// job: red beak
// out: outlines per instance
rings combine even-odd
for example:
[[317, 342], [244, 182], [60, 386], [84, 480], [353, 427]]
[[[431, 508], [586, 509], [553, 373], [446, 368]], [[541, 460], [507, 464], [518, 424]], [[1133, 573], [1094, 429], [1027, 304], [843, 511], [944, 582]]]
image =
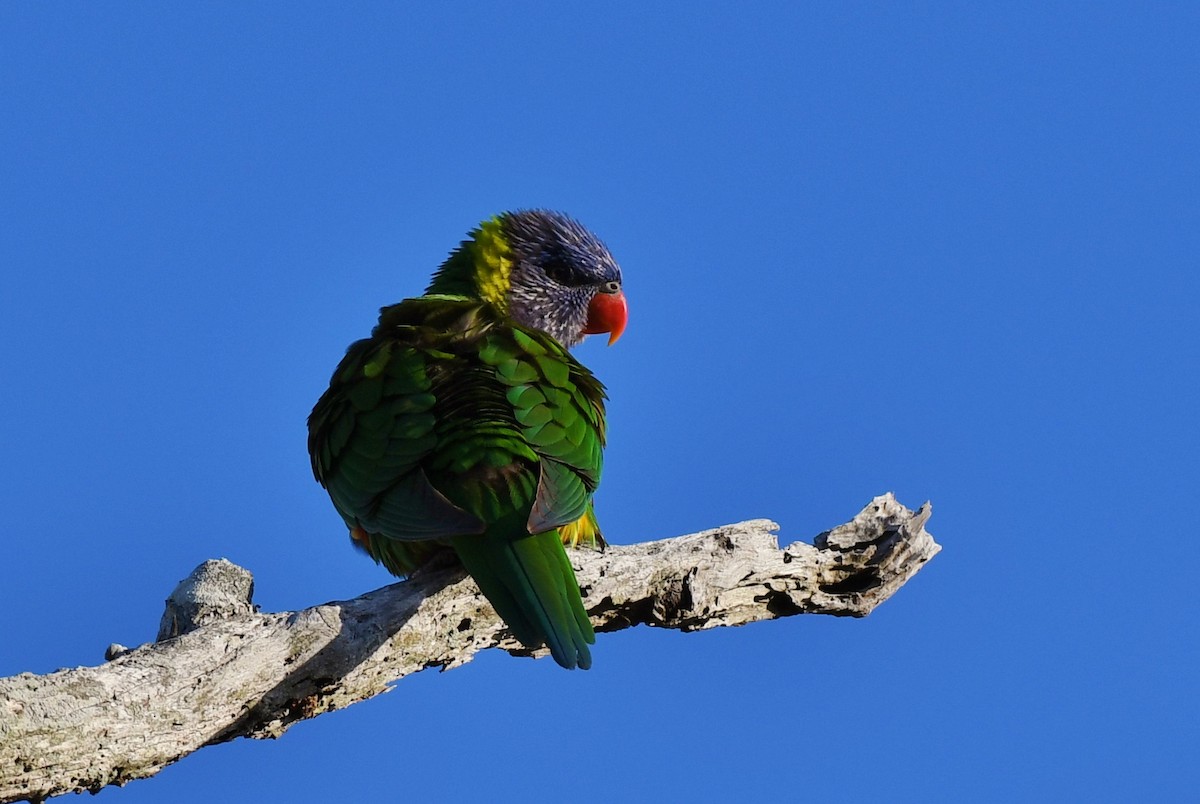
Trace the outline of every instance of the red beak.
[[593, 334], [610, 333], [608, 344], [611, 345], [617, 341], [625, 329], [628, 315], [627, 304], [624, 294], [619, 290], [615, 293], [598, 292], [589, 303], [588, 318], [582, 334]]

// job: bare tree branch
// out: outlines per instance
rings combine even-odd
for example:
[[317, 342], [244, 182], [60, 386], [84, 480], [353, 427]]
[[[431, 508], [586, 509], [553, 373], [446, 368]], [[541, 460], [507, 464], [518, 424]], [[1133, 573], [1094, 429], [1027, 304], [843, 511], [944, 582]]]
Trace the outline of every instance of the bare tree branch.
[[[423, 570], [412, 578], [348, 601], [330, 603], [295, 612], [255, 613], [250, 572], [222, 560], [205, 562], [169, 598], [157, 642], [129, 650], [113, 645], [106, 665], [0, 678], [0, 802], [33, 800], [147, 777], [199, 748], [239, 737], [276, 738], [296, 722], [375, 696], [401, 677], [431, 667], [455, 667], [471, 660], [476, 652], [494, 646], [524, 654], [469, 578], [448, 563]], [[640, 624], [691, 631], [808, 613], [863, 617], [891, 595], [940, 549], [924, 528], [931, 507], [909, 512], [889, 494], [876, 498], [850, 522], [818, 536], [814, 544], [794, 543], [780, 550], [770, 520], [756, 520], [666, 540], [572, 554], [591, 618], [598, 631], [614, 631]]]

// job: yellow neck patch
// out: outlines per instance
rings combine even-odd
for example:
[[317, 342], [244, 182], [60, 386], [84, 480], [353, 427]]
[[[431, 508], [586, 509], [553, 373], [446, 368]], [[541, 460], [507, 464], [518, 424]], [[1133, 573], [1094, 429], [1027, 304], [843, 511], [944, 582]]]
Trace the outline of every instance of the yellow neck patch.
[[512, 261], [510, 247], [502, 231], [502, 225], [499, 218], [495, 217], [481, 224], [472, 244], [473, 257], [477, 288], [481, 298], [495, 306], [503, 313], [507, 313], [508, 305], [506, 294], [511, 285]]

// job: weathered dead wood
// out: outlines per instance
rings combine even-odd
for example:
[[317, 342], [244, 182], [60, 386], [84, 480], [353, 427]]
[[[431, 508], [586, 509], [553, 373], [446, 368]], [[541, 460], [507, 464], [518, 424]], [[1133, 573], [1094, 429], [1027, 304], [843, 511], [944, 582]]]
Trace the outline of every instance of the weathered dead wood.
[[[477, 651], [496, 646], [522, 653], [471, 580], [449, 564], [424, 570], [411, 579], [352, 599], [293, 612], [255, 613], [250, 572], [223, 560], [203, 563], [171, 594], [157, 642], [131, 650], [113, 644], [106, 665], [0, 679], [0, 802], [32, 800], [145, 778], [201, 747], [239, 737], [278, 737], [295, 722], [369, 698], [404, 676], [429, 667], [454, 667], [469, 661]], [[892, 594], [940, 549], [924, 528], [931, 507], [909, 512], [889, 494], [876, 498], [850, 522], [818, 536], [813, 545], [796, 542], [780, 550], [770, 520], [755, 520], [671, 539], [573, 554], [586, 605], [598, 631], [613, 631], [639, 624], [693, 631], [805, 613], [864, 616]]]

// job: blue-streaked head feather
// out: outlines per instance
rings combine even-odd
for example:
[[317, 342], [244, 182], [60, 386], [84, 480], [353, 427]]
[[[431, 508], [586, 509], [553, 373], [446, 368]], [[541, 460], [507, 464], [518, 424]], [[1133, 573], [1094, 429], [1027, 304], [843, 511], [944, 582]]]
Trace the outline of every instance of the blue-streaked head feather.
[[514, 263], [508, 295], [509, 314], [521, 324], [545, 331], [565, 346], [574, 346], [582, 340], [590, 302], [597, 293], [611, 293], [621, 290], [622, 272], [608, 249], [598, 237], [577, 221], [562, 213], [545, 210], [520, 210], [499, 216], [511, 250]]

